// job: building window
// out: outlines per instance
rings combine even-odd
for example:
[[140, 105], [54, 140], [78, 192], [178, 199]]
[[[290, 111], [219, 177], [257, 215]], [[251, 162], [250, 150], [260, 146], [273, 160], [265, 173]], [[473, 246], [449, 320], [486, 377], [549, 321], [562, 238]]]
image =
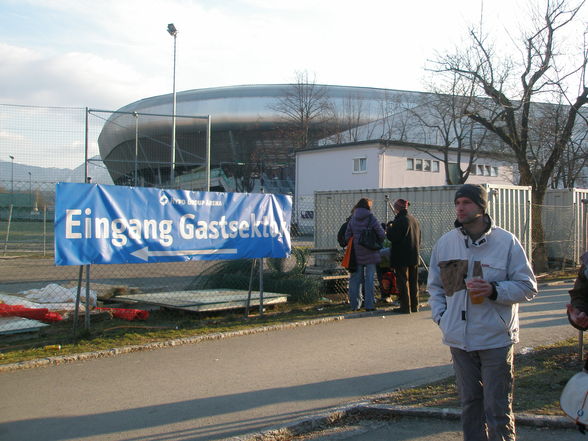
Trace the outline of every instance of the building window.
[[495, 177], [498, 176], [498, 167], [494, 166], [485, 165], [479, 164], [472, 164], [470, 168], [470, 172], [472, 175], [485, 176], [491, 176]]
[[360, 158], [354, 158], [353, 167], [353, 172], [356, 173], [362, 173], [367, 171], [367, 159], [366, 157], [362, 157]]
[[456, 163], [448, 163], [447, 166], [447, 172], [452, 183], [453, 182], [459, 182], [460, 176], [460, 168], [458, 164]]
[[430, 172], [438, 173], [440, 170], [440, 161], [430, 160], [417, 159], [413, 158], [406, 158], [406, 170], [412, 170]]

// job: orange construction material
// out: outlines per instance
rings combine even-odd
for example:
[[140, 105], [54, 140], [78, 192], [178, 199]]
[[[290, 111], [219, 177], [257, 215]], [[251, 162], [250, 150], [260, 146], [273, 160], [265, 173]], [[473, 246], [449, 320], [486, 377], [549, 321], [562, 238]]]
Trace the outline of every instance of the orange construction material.
[[64, 318], [59, 313], [51, 312], [46, 308], [28, 308], [22, 305], [16, 305], [0, 304], [0, 316], [7, 317], [11, 316], [15, 317], [19, 317], [46, 322], [55, 322], [60, 321]]
[[130, 321], [135, 320], [144, 320], [148, 319], [149, 315], [149, 311], [135, 309], [113, 308], [107, 308], [101, 307], [99, 308], [95, 308], [96, 310], [110, 312], [113, 317], [121, 319]]

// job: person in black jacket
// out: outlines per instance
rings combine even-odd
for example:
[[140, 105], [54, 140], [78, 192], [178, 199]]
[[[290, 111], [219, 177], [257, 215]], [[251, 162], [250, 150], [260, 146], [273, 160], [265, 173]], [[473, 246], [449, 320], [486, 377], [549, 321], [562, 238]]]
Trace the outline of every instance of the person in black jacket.
[[393, 311], [395, 312], [408, 314], [412, 312], [418, 312], [419, 307], [418, 286], [418, 275], [419, 253], [421, 238], [421, 232], [419, 223], [416, 218], [409, 214], [407, 210], [410, 204], [407, 200], [401, 199], [397, 199], [393, 205], [395, 216], [394, 220], [388, 224], [386, 231], [386, 235], [391, 243], [390, 248], [390, 266], [395, 269], [397, 281], [397, 286], [400, 292], [399, 296], [400, 308]]

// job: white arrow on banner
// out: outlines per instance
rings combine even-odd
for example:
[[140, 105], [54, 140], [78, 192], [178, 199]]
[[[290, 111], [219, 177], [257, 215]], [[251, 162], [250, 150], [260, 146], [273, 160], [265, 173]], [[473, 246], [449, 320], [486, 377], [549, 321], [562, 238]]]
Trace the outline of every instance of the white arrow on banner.
[[145, 261], [148, 261], [149, 257], [157, 257], [161, 256], [165, 257], [170, 256], [179, 256], [202, 255], [225, 254], [237, 254], [237, 249], [219, 249], [197, 250], [180, 250], [158, 251], [149, 251], [148, 247], [144, 247], [133, 252], [130, 254], [136, 257]]

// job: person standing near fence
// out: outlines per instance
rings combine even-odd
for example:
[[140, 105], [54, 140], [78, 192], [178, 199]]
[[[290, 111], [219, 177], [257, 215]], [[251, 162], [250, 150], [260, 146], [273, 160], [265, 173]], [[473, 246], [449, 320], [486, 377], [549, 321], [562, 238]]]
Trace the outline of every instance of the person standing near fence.
[[360, 245], [359, 240], [363, 231], [367, 229], [373, 229], [377, 237], [380, 241], [384, 241], [385, 233], [380, 223], [376, 218], [371, 211], [372, 201], [367, 198], [361, 198], [354, 207], [353, 212], [345, 233], [345, 238], [347, 242], [353, 236], [353, 248], [355, 252], [357, 267], [356, 271], [351, 274], [349, 286], [349, 291], [350, 303], [353, 310], [357, 310], [361, 308], [360, 285], [363, 283], [365, 287], [364, 302], [365, 309], [369, 311], [375, 310], [374, 287], [374, 276], [376, 272], [376, 266], [380, 261], [380, 254], [378, 250], [373, 250]]
[[[513, 346], [518, 340], [519, 329], [518, 304], [533, 299], [537, 293], [537, 283], [530, 264], [520, 243], [513, 234], [494, 225], [492, 219], [485, 213], [488, 202], [486, 189], [479, 185], [464, 184], [455, 194], [456, 228], [443, 235], [433, 247], [429, 268], [428, 289], [433, 321], [439, 325], [443, 335], [443, 343], [450, 347], [462, 409], [462, 425], [465, 441], [515, 441], [515, 422], [512, 408], [514, 371], [513, 362], [514, 357]], [[476, 275], [473, 281], [469, 278]]]
[[395, 216], [394, 220], [387, 225], [386, 235], [390, 242], [390, 266], [395, 269], [399, 298], [400, 307], [394, 310], [393, 312], [408, 314], [419, 311], [418, 277], [419, 251], [421, 239], [421, 232], [419, 222], [415, 217], [408, 213], [409, 201], [402, 199], [397, 199], [393, 204], [393, 208]]
[[579, 330], [584, 331], [588, 330], [588, 251], [581, 256], [581, 261], [582, 263], [575, 281], [573, 289], [569, 291], [570, 297], [570, 304], [567, 305], [567, 310], [568, 318], [573, 327]]

